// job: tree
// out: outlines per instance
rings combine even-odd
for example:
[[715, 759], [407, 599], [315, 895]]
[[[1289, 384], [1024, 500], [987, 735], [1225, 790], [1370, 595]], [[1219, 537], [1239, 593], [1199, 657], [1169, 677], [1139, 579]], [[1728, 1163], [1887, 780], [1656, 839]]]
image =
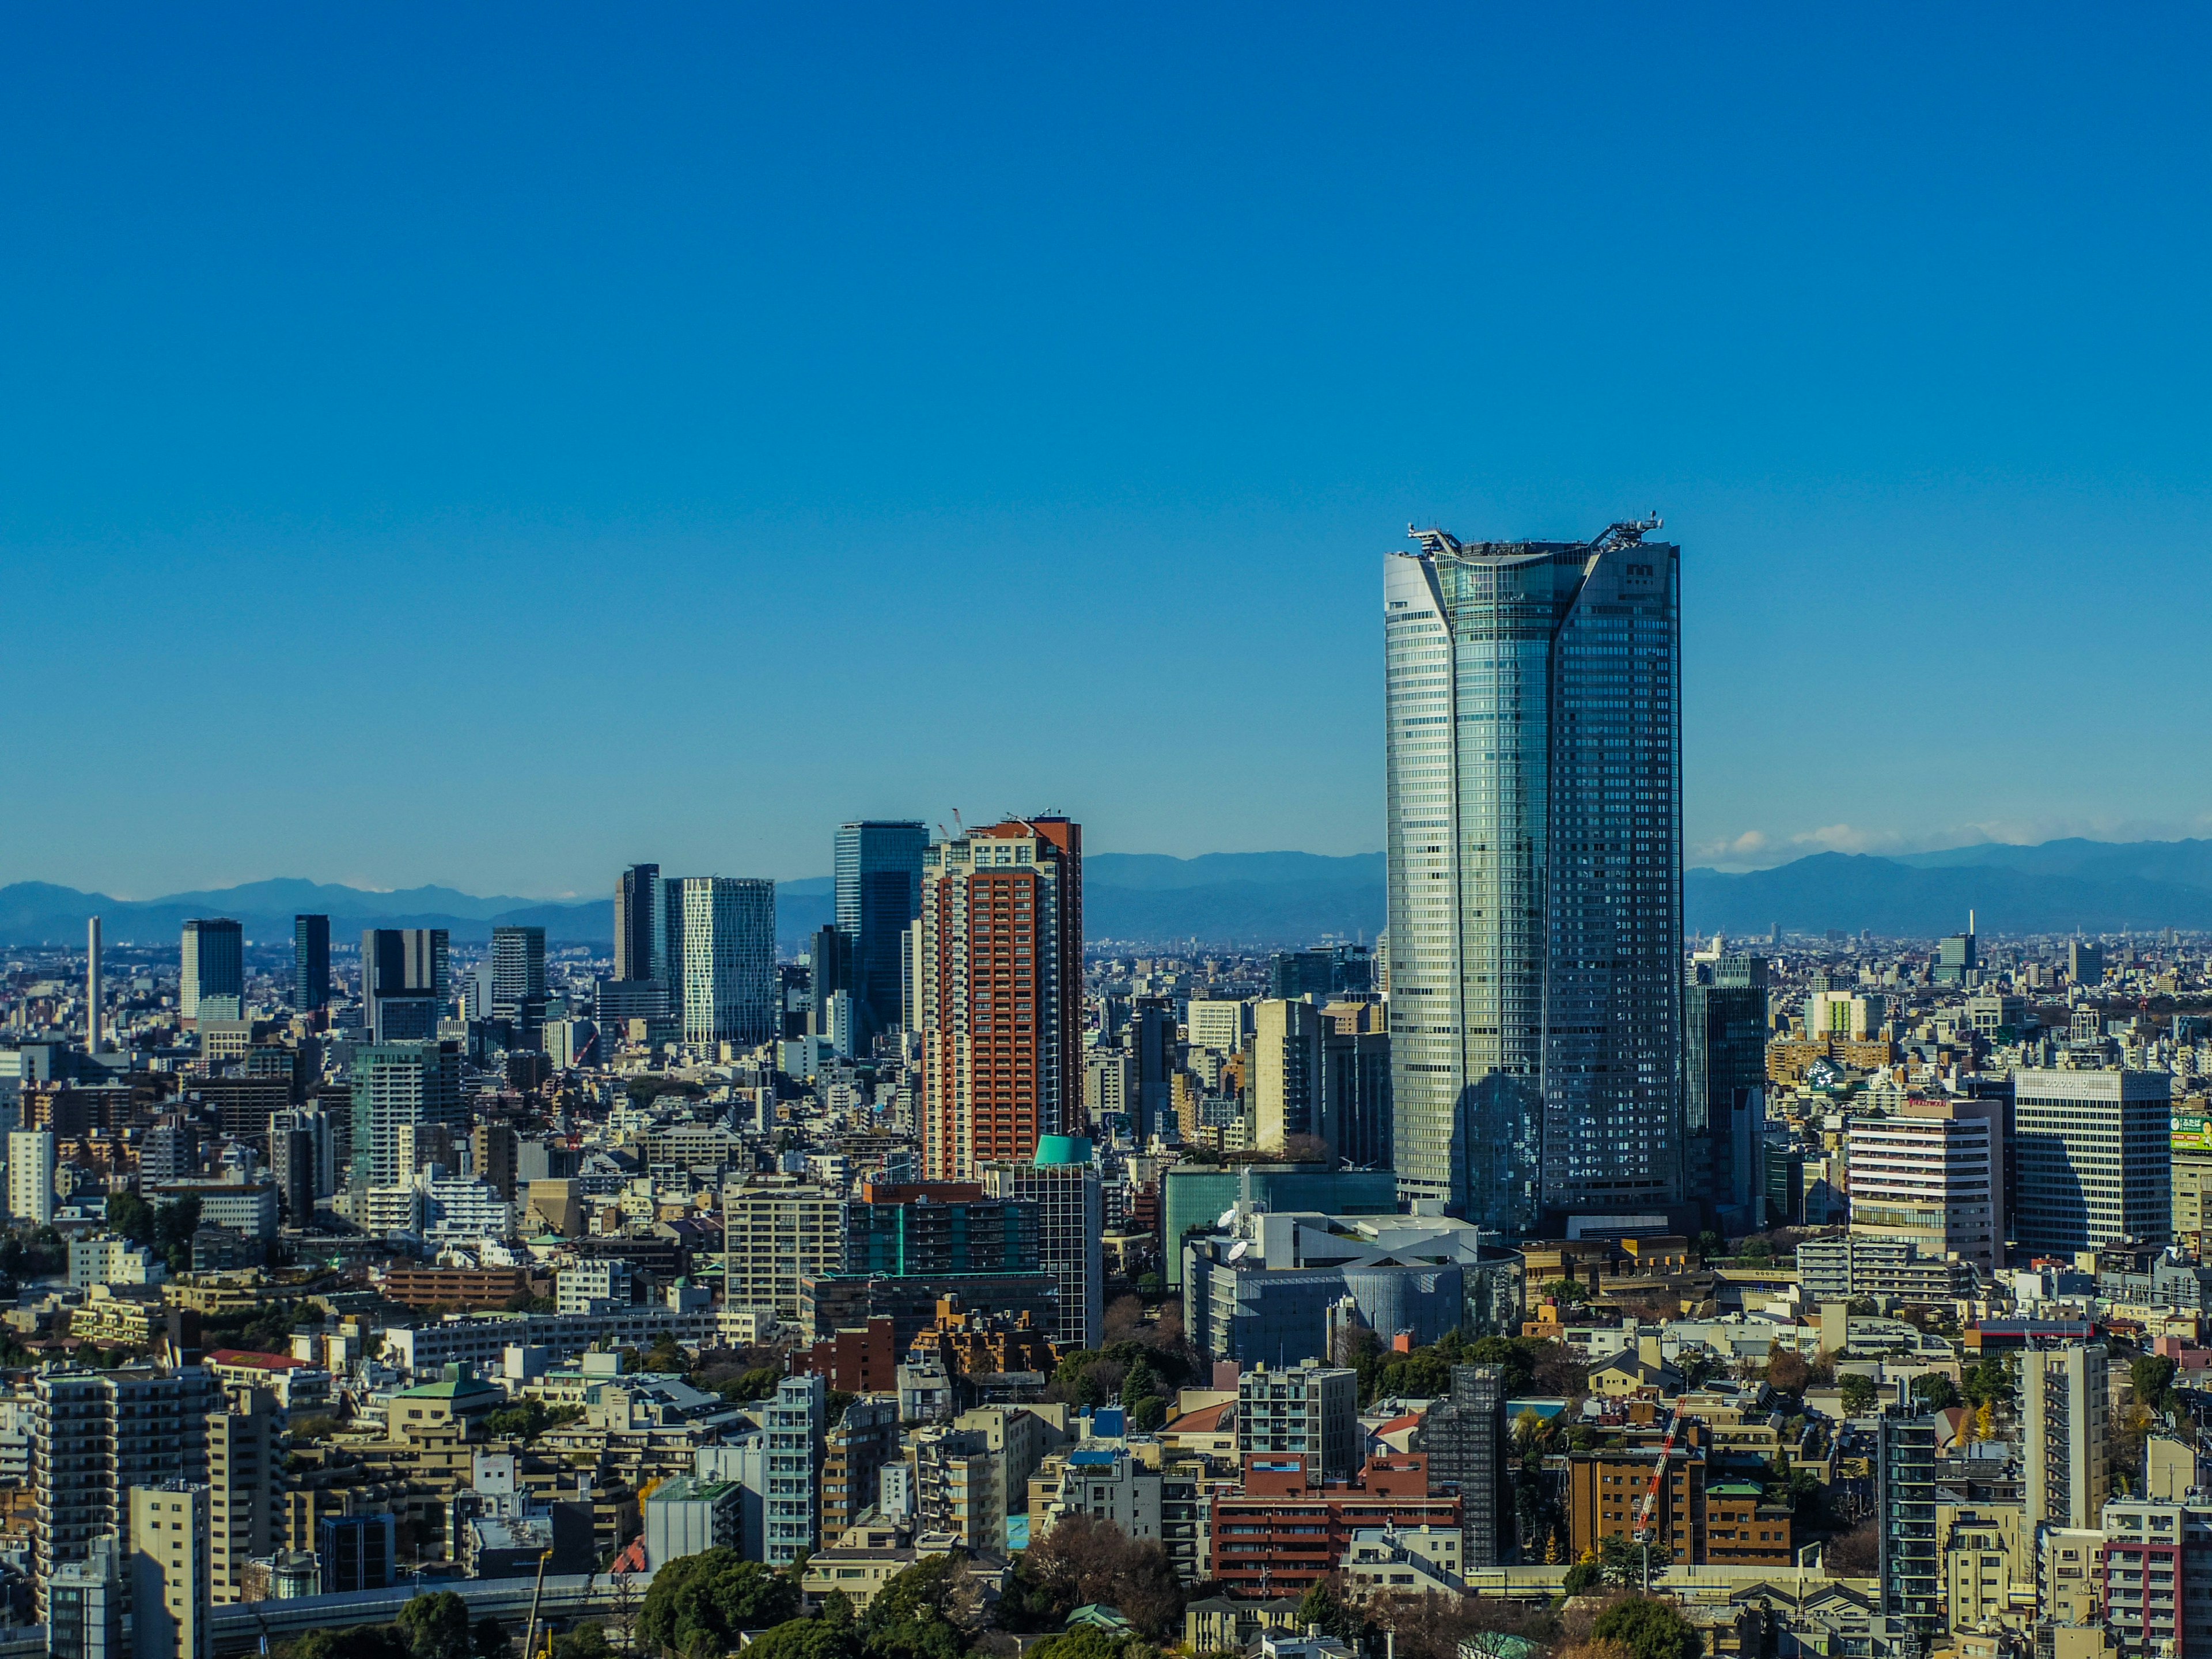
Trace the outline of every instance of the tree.
[[1550, 1647], [1557, 1635], [1557, 1621], [1549, 1609], [1485, 1597], [1389, 1591], [1375, 1598], [1367, 1609], [1373, 1625], [1389, 1632], [1399, 1659], [1459, 1659], [1462, 1644], [1490, 1634], [1522, 1636], [1541, 1647]]
[[1556, 1301], [1574, 1304], [1586, 1303], [1589, 1298], [1589, 1290], [1577, 1280], [1570, 1277], [1547, 1281], [1543, 1286], [1544, 1293]]
[[2170, 1357], [2148, 1354], [2137, 1357], [2130, 1364], [2130, 1377], [2136, 1402], [2153, 1413], [2164, 1413], [2172, 1408], [2172, 1385], [2178, 1370], [2177, 1360]]
[[1793, 1395], [1801, 1395], [1810, 1380], [1810, 1368], [1802, 1356], [1794, 1351], [1782, 1346], [1778, 1343], [1770, 1346], [1765, 1370], [1765, 1381], [1778, 1393]]
[[1966, 1369], [1962, 1376], [1961, 1391], [1967, 1399], [1980, 1407], [2006, 1404], [2013, 1398], [2014, 1385], [2010, 1368], [2001, 1356], [1991, 1356]]
[[617, 1650], [608, 1638], [603, 1627], [598, 1624], [586, 1624], [556, 1639], [555, 1645], [556, 1659], [615, 1659]]
[[284, 1659], [411, 1659], [408, 1641], [396, 1625], [370, 1625], [341, 1629], [319, 1628], [295, 1641], [283, 1650]]
[[1662, 1571], [1671, 1558], [1664, 1549], [1649, 1552], [1627, 1534], [1616, 1533], [1605, 1535], [1600, 1541], [1596, 1563], [1606, 1582], [1626, 1588], [1641, 1583], [1649, 1562]]
[[1092, 1602], [1113, 1606], [1149, 1638], [1170, 1638], [1181, 1629], [1185, 1593], [1164, 1547], [1158, 1540], [1135, 1540], [1110, 1522], [1079, 1514], [1060, 1518], [1018, 1561], [1015, 1581], [1000, 1604], [1000, 1621], [1012, 1628], [1056, 1628], [1077, 1606]]
[[1829, 1540], [1823, 1552], [1824, 1568], [1833, 1577], [1875, 1577], [1879, 1572], [1879, 1541], [1875, 1527], [1869, 1522]]
[[1623, 1599], [1601, 1613], [1592, 1625], [1591, 1635], [1599, 1641], [1619, 1643], [1638, 1659], [1702, 1659], [1703, 1641], [1696, 1627], [1671, 1603], [1639, 1596]]
[[769, 1628], [797, 1617], [800, 1597], [797, 1587], [788, 1579], [759, 1563], [744, 1560], [733, 1548], [718, 1547], [673, 1559], [659, 1570], [647, 1594], [640, 1620], [640, 1633], [646, 1641], [687, 1656], [714, 1642], [717, 1654], [734, 1646], [738, 1632]]
[[125, 1193], [110, 1196], [106, 1207], [106, 1221], [111, 1229], [135, 1244], [143, 1245], [149, 1243], [155, 1239], [155, 1218], [154, 1207], [135, 1194]]
[[1588, 1594], [1600, 1585], [1602, 1580], [1601, 1569], [1595, 1560], [1577, 1563], [1569, 1568], [1562, 1582], [1563, 1595], [1571, 1597]]
[[471, 1639], [473, 1659], [511, 1659], [513, 1644], [504, 1627], [495, 1617], [486, 1615], [472, 1626]]
[[414, 1659], [472, 1659], [471, 1628], [466, 1603], [453, 1591], [416, 1595], [402, 1607], [395, 1622]]
[[1958, 1388], [1946, 1374], [1932, 1371], [1913, 1378], [1910, 1389], [1914, 1400], [1923, 1411], [1936, 1412], [1947, 1410], [1960, 1404], [1962, 1397]]
[[1863, 1373], [1853, 1372], [1844, 1375], [1839, 1381], [1842, 1407], [1847, 1419], [1864, 1416], [1874, 1408], [1879, 1391], [1873, 1379]]

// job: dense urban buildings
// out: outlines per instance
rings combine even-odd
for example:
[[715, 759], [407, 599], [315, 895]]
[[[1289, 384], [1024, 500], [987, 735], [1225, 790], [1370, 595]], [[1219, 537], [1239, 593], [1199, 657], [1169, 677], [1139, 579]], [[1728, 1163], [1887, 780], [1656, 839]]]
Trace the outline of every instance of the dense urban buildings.
[[1439, 530], [1420, 534], [1421, 550], [1386, 559], [1387, 804], [1395, 1162], [1404, 1191], [1489, 1226], [1528, 1231], [1547, 1214], [1665, 1212], [1680, 1196], [1678, 1135], [1681, 907], [1676, 547], [1644, 539], [1649, 526], [1620, 525], [1591, 543], [1461, 543]]

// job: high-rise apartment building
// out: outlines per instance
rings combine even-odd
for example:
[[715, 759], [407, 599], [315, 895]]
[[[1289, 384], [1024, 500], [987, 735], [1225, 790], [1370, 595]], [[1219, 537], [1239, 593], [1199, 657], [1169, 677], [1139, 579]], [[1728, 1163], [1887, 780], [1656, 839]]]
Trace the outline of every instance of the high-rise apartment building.
[[765, 1561], [772, 1567], [788, 1565], [818, 1547], [817, 1478], [821, 1468], [826, 1428], [827, 1384], [819, 1374], [784, 1378], [760, 1413], [766, 1443]]
[[2031, 1348], [2020, 1355], [2019, 1395], [2027, 1524], [2084, 1528], [2098, 1526], [2110, 1492], [2108, 1453], [2108, 1352], [2102, 1343], [2089, 1343], [2051, 1349]]
[[125, 1535], [131, 1525], [131, 1489], [173, 1477], [204, 1480], [207, 1466], [207, 1416], [222, 1404], [222, 1392], [210, 1374], [197, 1365], [170, 1372], [135, 1365], [111, 1371], [53, 1370], [42, 1373], [32, 1382], [32, 1480], [35, 1500], [34, 1578], [42, 1593], [62, 1563], [85, 1561], [94, 1538]]
[[667, 972], [665, 957], [665, 918], [659, 865], [641, 863], [626, 868], [617, 880], [614, 900], [614, 978], [618, 981], [665, 980]]
[[1270, 1369], [1261, 1362], [1240, 1375], [1236, 1425], [1237, 1455], [1300, 1455], [1306, 1457], [1308, 1472], [1328, 1480], [1350, 1480], [1363, 1460], [1363, 1442], [1358, 1421], [1358, 1373], [1308, 1359], [1286, 1368]]
[[1338, 1152], [1337, 1125], [1330, 1112], [1323, 1072], [1324, 1023], [1320, 1007], [1311, 1001], [1267, 1000], [1256, 1005], [1247, 1086], [1255, 1119], [1256, 1145], [1264, 1151], [1298, 1150], [1300, 1156], [1321, 1156], [1334, 1163]]
[[868, 1036], [901, 1022], [903, 976], [902, 951], [907, 930], [920, 915], [923, 855], [929, 841], [926, 827], [919, 821], [854, 821], [841, 825], [836, 834], [834, 864], [836, 927], [851, 948], [850, 970], [845, 987], [854, 993], [863, 1032]]
[[1694, 963], [1683, 989], [1683, 1173], [1685, 1201], [1697, 1203], [1702, 1226], [1734, 1237], [1765, 1226], [1765, 1114], [1767, 963], [1761, 957], [1737, 953]]
[[209, 1659], [212, 1648], [210, 1495], [207, 1487], [180, 1478], [129, 1488], [129, 1506], [133, 1659]]
[[351, 1145], [348, 1184], [358, 1193], [372, 1186], [404, 1185], [414, 1178], [416, 1149], [434, 1144], [437, 1130], [453, 1137], [465, 1133], [467, 1118], [459, 1083], [459, 1054], [456, 1044], [425, 1042], [370, 1044], [356, 1050], [352, 1066]]
[[428, 1042], [436, 1037], [439, 1020], [450, 997], [449, 939], [447, 929], [364, 929], [361, 949], [363, 1022], [374, 1042]]
[[95, 1055], [101, 1052], [104, 991], [102, 975], [102, 923], [100, 916], [88, 917], [86, 984], [86, 1030], [87, 1054]]
[[52, 1223], [55, 1209], [56, 1136], [49, 1130], [21, 1130], [8, 1133], [8, 1206], [9, 1219], [41, 1225]]
[[330, 919], [327, 915], [295, 915], [294, 931], [295, 956], [292, 993], [293, 1007], [308, 1013], [326, 1007], [330, 1000]]
[[493, 928], [491, 958], [493, 981], [491, 1012], [495, 1019], [522, 1020], [533, 1004], [541, 1020], [546, 995], [545, 931], [542, 927], [499, 926]]
[[1325, 1029], [1322, 1049], [1325, 1121], [1333, 1123], [1337, 1153], [1343, 1161], [1358, 1169], [1392, 1168], [1391, 1037], [1386, 1030]]
[[1879, 1419], [1875, 1459], [1877, 1538], [1882, 1615], [1901, 1620], [1924, 1644], [1941, 1633], [1943, 1580], [1938, 1528], [1936, 1471], [1937, 1419], [1929, 1416], [1905, 1416], [1893, 1410]]
[[1044, 1140], [1035, 1160], [1026, 1164], [989, 1164], [981, 1167], [983, 1192], [995, 1200], [1020, 1200], [1036, 1206], [1039, 1214], [1038, 1263], [1059, 1281], [1058, 1324], [1051, 1337], [1063, 1350], [1095, 1349], [1103, 1346], [1103, 1194], [1099, 1173], [1091, 1161], [1091, 1143], [1080, 1138], [1053, 1137]]
[[320, 1115], [288, 1110], [272, 1115], [269, 1128], [270, 1177], [277, 1189], [284, 1218], [295, 1227], [313, 1225], [319, 1188], [319, 1146], [313, 1118]]
[[1082, 891], [1080, 826], [1064, 817], [1044, 817], [976, 829], [925, 848], [916, 997], [922, 1041], [921, 1120], [924, 1173], [928, 1179], [970, 1179], [981, 1162], [1028, 1162], [1043, 1136], [1081, 1132]]
[[775, 1039], [779, 1027], [775, 885], [771, 880], [707, 877], [665, 879], [663, 883], [665, 945], [672, 992], [672, 1010], [684, 1043], [755, 1045]]
[[773, 1307], [779, 1319], [794, 1324], [801, 1318], [803, 1279], [839, 1270], [843, 1262], [843, 1206], [838, 1196], [817, 1186], [781, 1180], [725, 1189], [725, 1303], [729, 1308]]
[[233, 919], [190, 919], [183, 923], [179, 1011], [183, 1018], [240, 1019], [243, 1012], [243, 950], [241, 925]]
[[2165, 1072], [2021, 1069], [2013, 1072], [2013, 1158], [2016, 1187], [2011, 1232], [2022, 1251], [2064, 1255], [2099, 1248], [2121, 1237], [2159, 1244], [2167, 1241], [2172, 1225], [2171, 1078]]
[[1386, 558], [1387, 790], [1395, 1158], [1406, 1196], [1437, 1199], [1468, 1219], [1510, 1231], [1534, 1227], [1546, 1213], [1645, 1212], [1673, 1202], [1681, 1188], [1677, 1143], [1681, 924], [1677, 547], [1643, 540], [1650, 526], [1620, 524], [1589, 543], [1461, 543], [1441, 531], [1419, 532], [1421, 550]]
[[62, 1563], [54, 1571], [46, 1589], [49, 1659], [130, 1659], [124, 1632], [124, 1613], [127, 1596], [122, 1540], [110, 1535], [92, 1539], [85, 1559]]
[[1929, 1099], [1912, 1097], [1891, 1115], [1853, 1117], [1847, 1134], [1851, 1233], [1867, 1237], [1911, 1241], [1922, 1255], [1939, 1261], [1953, 1255], [1972, 1264], [1986, 1280], [2002, 1265], [2005, 1248], [2002, 1102], [1996, 1099]]
[[210, 1598], [216, 1603], [247, 1601], [246, 1565], [252, 1559], [268, 1556], [283, 1542], [283, 1528], [278, 1510], [280, 1486], [276, 1463], [279, 1443], [274, 1397], [264, 1389], [241, 1389], [232, 1409], [213, 1411], [207, 1419], [210, 1574]]

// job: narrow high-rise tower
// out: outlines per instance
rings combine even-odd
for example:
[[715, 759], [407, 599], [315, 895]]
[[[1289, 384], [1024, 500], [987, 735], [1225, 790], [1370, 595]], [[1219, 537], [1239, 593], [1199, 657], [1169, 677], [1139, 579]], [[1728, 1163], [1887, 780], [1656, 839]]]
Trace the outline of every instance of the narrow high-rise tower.
[[326, 915], [300, 914], [295, 916], [295, 964], [293, 1006], [302, 1012], [313, 1012], [328, 1006], [330, 992], [330, 917]]
[[697, 1045], [730, 1042], [748, 1046], [770, 1041], [777, 1032], [777, 987], [775, 882], [768, 879], [708, 877], [667, 879], [663, 884], [665, 948], [673, 1012], [684, 1042]]
[[970, 1180], [981, 1162], [1029, 1162], [1043, 1136], [1083, 1132], [1081, 828], [1063, 817], [1008, 820], [927, 848], [924, 857], [915, 996], [922, 1049], [922, 1154], [927, 1180]]
[[243, 1018], [243, 977], [242, 930], [237, 921], [222, 918], [188, 919], [182, 926], [179, 1012], [185, 1019], [209, 1018], [234, 1020]]
[[903, 974], [902, 957], [906, 931], [920, 912], [923, 854], [928, 841], [926, 827], [917, 821], [854, 821], [840, 825], [835, 844], [835, 924], [850, 947], [850, 980], [864, 1030], [870, 1036], [901, 1022]]
[[658, 864], [637, 864], [625, 869], [617, 880], [614, 901], [614, 979], [626, 981], [665, 980], [665, 970], [660, 873]]
[[86, 988], [87, 1014], [86, 1030], [88, 1055], [97, 1055], [100, 1049], [102, 1039], [103, 990], [101, 957], [102, 951], [102, 924], [100, 916], [94, 915], [88, 921], [88, 954]]
[[1677, 547], [1644, 540], [1656, 521], [1613, 526], [1590, 543], [1462, 543], [1440, 530], [1414, 532], [1421, 548], [1385, 559], [1389, 963], [1395, 1164], [1407, 1196], [1435, 1199], [1483, 1225], [1525, 1230], [1547, 1214], [1649, 1212], [1679, 1199], [1680, 929]]

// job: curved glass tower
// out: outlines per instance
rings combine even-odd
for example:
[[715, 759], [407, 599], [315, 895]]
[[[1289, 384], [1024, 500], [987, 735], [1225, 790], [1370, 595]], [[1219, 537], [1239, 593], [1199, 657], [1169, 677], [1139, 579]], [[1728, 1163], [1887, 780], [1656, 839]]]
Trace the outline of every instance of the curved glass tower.
[[1401, 1193], [1504, 1231], [1526, 1231], [1563, 1214], [1645, 1213], [1678, 1200], [1680, 868], [1677, 547], [1642, 539], [1656, 523], [1616, 525], [1591, 543], [1461, 543], [1439, 530], [1416, 533], [1421, 550], [1389, 555], [1385, 564], [1390, 993], [1395, 1157]]

